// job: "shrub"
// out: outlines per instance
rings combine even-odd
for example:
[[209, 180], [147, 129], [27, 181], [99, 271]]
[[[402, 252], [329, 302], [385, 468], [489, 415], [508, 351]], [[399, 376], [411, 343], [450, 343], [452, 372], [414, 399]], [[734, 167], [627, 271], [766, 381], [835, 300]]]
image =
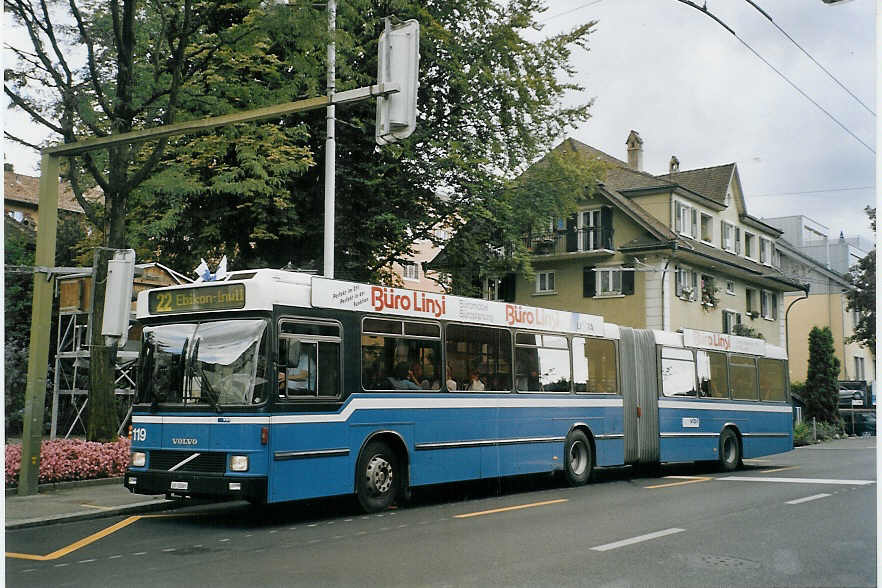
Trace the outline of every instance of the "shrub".
[[[841, 436], [846, 434], [841, 422], [833, 423], [829, 423], [818, 421], [816, 424], [817, 442], [826, 441], [832, 439], [837, 435]], [[794, 431], [794, 446], [800, 446], [814, 443], [814, 431], [815, 429], [810, 421], [795, 424]]]
[[793, 441], [795, 446], [801, 446], [813, 443], [813, 437], [811, 424], [803, 422], [795, 425], [793, 433], [794, 437]]
[[[129, 438], [122, 438], [112, 443], [100, 443], [77, 440], [66, 440], [44, 441], [41, 447], [39, 482], [46, 483], [103, 478], [121, 476], [129, 462], [130, 442]], [[5, 445], [5, 481], [6, 487], [16, 486], [18, 481], [22, 449], [21, 445]]]

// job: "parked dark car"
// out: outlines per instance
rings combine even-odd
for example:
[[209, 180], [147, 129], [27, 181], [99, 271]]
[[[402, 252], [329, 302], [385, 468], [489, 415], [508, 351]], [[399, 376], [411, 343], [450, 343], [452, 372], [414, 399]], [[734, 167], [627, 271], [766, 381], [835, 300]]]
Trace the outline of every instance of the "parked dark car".
[[847, 413], [843, 412], [841, 415], [844, 422], [845, 429], [848, 434], [861, 436], [865, 435], [876, 436], [876, 416], [873, 412], [867, 411], [854, 411], [854, 413]]

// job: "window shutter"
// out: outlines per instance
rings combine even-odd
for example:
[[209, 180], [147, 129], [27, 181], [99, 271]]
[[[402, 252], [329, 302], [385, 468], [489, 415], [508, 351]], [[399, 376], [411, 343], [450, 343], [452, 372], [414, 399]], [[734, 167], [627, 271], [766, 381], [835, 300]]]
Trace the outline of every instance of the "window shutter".
[[739, 255], [741, 254], [741, 228], [736, 227], [734, 232], [735, 236], [735, 253]]
[[778, 297], [776, 293], [772, 293], [770, 296], [771, 308], [771, 318], [777, 320], [778, 318]]
[[760, 306], [761, 314], [764, 318], [768, 316], [768, 298], [765, 291], [760, 291]]
[[515, 292], [516, 274], [510, 273], [503, 277], [500, 283], [499, 290], [499, 299], [500, 299], [506, 302], [515, 302]]
[[578, 215], [572, 215], [566, 219], [566, 252], [573, 252], [578, 250], [577, 216]]
[[697, 209], [694, 208], [690, 208], [691, 218], [691, 234], [693, 238], [698, 238], [698, 220]]
[[596, 294], [596, 275], [592, 267], [583, 267], [583, 297], [594, 297]]
[[679, 233], [682, 229], [682, 217], [681, 213], [682, 205], [678, 202], [675, 201], [674, 206], [674, 216], [675, 232]]
[[635, 271], [622, 270], [622, 295], [630, 295], [634, 294], [635, 290]]
[[749, 314], [753, 312], [753, 290], [747, 287], [746, 292], [746, 310]]
[[694, 271], [690, 271], [691, 275], [692, 285], [692, 293], [690, 299], [692, 300], [696, 300], [698, 295], [698, 274]]
[[611, 206], [603, 206], [601, 209], [601, 221], [599, 230], [600, 234], [595, 236], [595, 242], [599, 236], [603, 249], [613, 250], [613, 242], [612, 238], [613, 234], [613, 211]]

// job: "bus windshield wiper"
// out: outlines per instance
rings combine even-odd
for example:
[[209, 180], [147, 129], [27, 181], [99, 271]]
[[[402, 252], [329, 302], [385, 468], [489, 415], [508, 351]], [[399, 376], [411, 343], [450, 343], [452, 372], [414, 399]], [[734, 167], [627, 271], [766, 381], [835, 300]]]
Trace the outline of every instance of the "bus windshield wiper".
[[211, 405], [217, 412], [221, 414], [222, 410], [219, 404], [219, 397], [213, 388], [203, 367], [198, 362], [198, 355], [201, 339], [197, 339], [194, 345], [190, 366], [194, 370], [198, 370], [200, 379], [201, 389], [207, 392], [206, 398]]

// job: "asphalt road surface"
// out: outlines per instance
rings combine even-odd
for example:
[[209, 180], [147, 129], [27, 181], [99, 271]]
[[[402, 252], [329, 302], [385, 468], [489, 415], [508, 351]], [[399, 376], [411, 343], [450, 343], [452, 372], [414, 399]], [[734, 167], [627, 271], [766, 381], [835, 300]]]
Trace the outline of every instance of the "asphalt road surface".
[[372, 515], [362, 515], [349, 498], [254, 509], [240, 502], [185, 507], [167, 515], [103, 519], [7, 532], [6, 551], [31, 556], [31, 560], [6, 556], [6, 586], [366, 586], [874, 586], [876, 582], [876, 502], [875, 437], [832, 442], [758, 460], [748, 460], [742, 470], [726, 475], [696, 464], [665, 466], [657, 477], [622, 468], [599, 471], [593, 484], [572, 489], [547, 476], [450, 485], [419, 491], [407, 506]]

